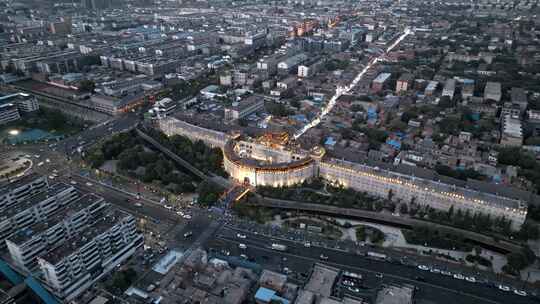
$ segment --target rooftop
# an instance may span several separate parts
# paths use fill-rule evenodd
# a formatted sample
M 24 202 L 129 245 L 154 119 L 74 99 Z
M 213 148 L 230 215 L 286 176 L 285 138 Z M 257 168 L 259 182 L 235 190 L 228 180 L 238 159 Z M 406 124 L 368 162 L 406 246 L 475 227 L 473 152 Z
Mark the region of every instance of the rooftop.
M 304 288 L 305 290 L 310 291 L 321 296 L 326 297 L 330 297 L 332 293 L 332 289 L 337 277 L 339 273 L 339 269 L 332 267 L 320 264 L 315 264 L 315 265 L 309 280 L 306 284 Z
M 414 286 L 410 285 L 396 286 L 398 285 L 388 285 L 378 292 L 375 304 L 412 304 L 413 300 Z
M 19 231 L 8 238 L 12 242 L 16 244 L 21 244 L 44 232 L 48 229 L 66 220 L 70 219 L 79 212 L 90 207 L 94 204 L 103 202 L 103 206 L 105 206 L 103 198 L 93 194 L 86 194 L 53 215 L 48 218 L 46 222 L 41 222 Z
M 18 204 L 14 207 L 4 211 L 0 219 L 5 219 L 10 218 L 18 214 L 35 206 L 49 198 L 57 195 L 69 189 L 73 189 L 75 191 L 73 187 L 67 184 L 63 183 L 57 183 L 49 186 L 46 191 L 39 193 Z

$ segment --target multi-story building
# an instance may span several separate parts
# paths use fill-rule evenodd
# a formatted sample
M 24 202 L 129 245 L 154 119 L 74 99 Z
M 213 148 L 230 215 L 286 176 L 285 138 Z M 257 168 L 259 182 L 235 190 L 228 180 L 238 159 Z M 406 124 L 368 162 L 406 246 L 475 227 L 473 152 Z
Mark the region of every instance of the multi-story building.
M 2 213 L 6 210 L 29 198 L 29 197 L 38 193 L 44 191 L 48 188 L 48 182 L 46 177 L 35 174 L 31 174 L 22 177 L 14 181 L 0 185 L 0 213 Z
M 143 243 L 143 235 L 137 232 L 135 218 L 129 214 L 115 209 L 101 216 L 88 227 L 70 239 L 65 240 L 62 246 L 57 247 L 42 256 L 38 257 L 38 263 L 45 282 L 65 301 L 69 301 L 76 297 L 98 280 L 132 255 Z
M 401 94 L 399 93 L 405 92 L 410 89 L 411 86 L 414 79 L 413 75 L 409 73 L 408 73 L 401 76 L 400 77 L 397 81 L 396 84 L 396 94 Z
M 506 146 L 521 146 L 523 142 L 523 133 L 521 121 L 518 117 L 513 116 L 509 115 L 505 115 L 502 119 L 502 127 L 500 140 L 500 144 Z
M 448 79 L 445 83 L 442 93 L 442 96 L 447 96 L 451 99 L 454 97 L 456 85 L 456 80 L 452 79 Z
M 12 103 L 3 103 L 5 104 L 0 104 L 0 125 L 2 124 L 6 124 L 20 119 L 20 115 L 18 109 L 16 105 Z
M 438 82 L 436 81 L 430 81 L 426 87 L 424 93 L 426 96 L 430 96 L 434 95 L 435 91 L 436 91 L 438 86 Z
M 387 82 L 391 75 L 390 73 L 381 73 L 372 81 L 371 90 L 374 94 L 375 93 L 382 91 Z
M 16 105 L 19 112 L 33 112 L 39 109 L 39 105 L 37 100 L 35 96 L 25 93 L 16 93 L 0 97 L 0 103 L 12 103 Z
M 501 83 L 497 82 L 487 82 L 484 91 L 484 99 L 487 100 L 492 100 L 498 102 L 502 99 Z
M 518 229 L 524 223 L 527 212 L 527 204 L 520 200 L 473 190 L 432 180 L 416 177 L 365 165 L 334 159 L 322 161 L 319 165 L 319 176 L 335 183 L 360 191 L 366 192 L 372 195 L 386 198 L 390 196 L 395 199 L 400 199 L 405 202 L 413 201 L 421 205 L 427 205 L 440 210 L 447 210 L 452 206 L 457 209 L 468 210 L 473 213 L 478 212 L 489 214 L 494 218 L 504 217 L 510 220 L 514 229 Z
M 308 60 L 308 56 L 304 53 L 300 53 L 300 54 L 295 55 L 288 58 L 278 63 L 277 67 L 280 74 L 285 75 L 290 73 L 296 69 L 301 64 Z
M 294 185 L 314 177 L 318 176 L 337 184 L 380 197 L 399 199 L 405 202 L 414 202 L 441 210 L 448 210 L 451 206 L 460 209 L 489 214 L 493 217 L 505 217 L 510 220 L 514 229 L 518 229 L 524 222 L 527 212 L 527 203 L 531 201 L 532 194 L 529 193 L 528 198 L 511 194 L 498 187 L 496 193 L 491 186 L 465 185 L 457 181 L 441 182 L 432 172 L 414 172 L 414 167 L 395 169 L 391 167 L 382 170 L 376 165 L 369 165 L 343 161 L 332 158 L 324 158 L 324 149 L 314 149 L 308 152 L 288 150 L 277 144 L 263 144 L 253 141 L 239 140 L 222 132 L 207 129 L 184 122 L 174 118 L 166 118 L 159 123 L 160 127 L 168 135 L 180 134 L 194 140 L 201 140 L 210 146 L 222 148 L 224 156 L 224 167 L 232 179 L 242 183 L 248 183 L 254 186 L 269 186 L 278 187 Z
M 226 121 L 232 121 L 243 118 L 253 113 L 258 111 L 264 107 L 264 99 L 258 96 L 253 95 L 239 102 L 232 103 L 232 106 L 224 108 L 224 117 Z
M 62 245 L 66 240 L 74 237 L 80 233 L 99 217 L 103 216 L 103 211 L 107 206 L 102 197 L 92 194 L 88 194 L 81 197 L 58 212 L 49 217 L 46 222 L 40 222 L 29 227 L 20 230 L 9 237 L 6 241 L 7 247 L 13 262 L 19 267 L 29 272 L 35 271 L 37 267 L 37 257 L 45 254 L 52 249 Z
M 50 186 L 47 190 L 34 195 L 12 207 L 3 211 L 0 220 L 0 246 L 6 246 L 5 240 L 10 237 L 13 233 L 37 223 L 47 221 L 49 217 L 62 208 L 76 199 L 79 195 L 78 191 L 72 186 L 62 183 L 58 183 Z
M 473 97 L 474 95 L 475 84 L 474 80 L 470 79 L 463 79 L 461 93 L 463 101 L 464 100 L 470 97 Z

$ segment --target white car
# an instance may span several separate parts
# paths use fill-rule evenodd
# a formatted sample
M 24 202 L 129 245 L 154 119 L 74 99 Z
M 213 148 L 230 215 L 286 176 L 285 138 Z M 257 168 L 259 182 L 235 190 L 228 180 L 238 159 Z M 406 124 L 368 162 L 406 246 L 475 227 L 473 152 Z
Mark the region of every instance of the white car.
M 508 292 L 512 289 L 508 286 L 504 285 L 500 284 L 499 286 L 498 284 L 498 289 L 502 291 Z
M 326 256 L 323 254 L 321 254 L 320 257 L 321 260 L 328 260 L 328 256 Z
M 311 247 L 311 243 L 309 242 L 305 242 L 304 245 L 304 247 L 308 248 Z
M 236 236 L 241 239 L 245 239 L 248 237 L 244 234 L 242 234 L 238 233 Z
M 91 187 L 93 186 L 93 184 L 89 182 L 86 182 L 86 186 Z
M 74 185 L 75 185 L 79 184 L 75 181 L 73 180 L 69 182 L 71 183 L 69 184 Z
M 430 269 L 428 266 L 424 265 L 418 265 L 418 269 L 425 271 L 431 270 Z
M 360 292 L 359 288 L 355 287 L 347 287 L 348 290 L 355 293 L 359 293 Z
M 134 204 L 136 205 L 135 206 L 139 208 L 143 207 L 144 206 L 140 203 L 138 202 Z
M 49 158 L 48 157 L 45 161 L 48 163 L 50 163 L 51 162 Z
M 181 211 L 177 211 L 176 214 L 180 216 L 184 216 L 184 213 Z
M 247 245 L 246 245 L 242 243 L 241 243 L 237 246 L 241 249 L 247 249 Z
M 186 219 L 190 219 L 193 217 L 191 215 L 187 214 L 183 215 L 183 218 Z
M 52 175 L 51 174 L 48 178 L 51 180 L 54 180 L 55 177 Z
M 513 291 L 516 295 L 523 296 L 527 296 L 527 292 L 526 292 L 522 290 L 513 289 L 515 290 Z
M 453 278 L 460 280 L 464 280 L 466 278 L 461 274 L 456 273 L 456 274 L 453 275 Z
M 164 205 L 164 209 L 165 207 L 167 210 L 171 210 L 174 208 L 170 205 Z
M 476 278 L 472 276 L 468 276 L 464 278 L 466 279 L 465 280 L 472 283 L 476 283 Z
M 449 271 L 443 271 L 445 270 L 441 271 L 441 274 L 447 276 L 452 276 L 452 273 Z
M 436 268 L 433 268 L 429 271 L 433 273 L 440 274 L 441 272 L 442 271 Z

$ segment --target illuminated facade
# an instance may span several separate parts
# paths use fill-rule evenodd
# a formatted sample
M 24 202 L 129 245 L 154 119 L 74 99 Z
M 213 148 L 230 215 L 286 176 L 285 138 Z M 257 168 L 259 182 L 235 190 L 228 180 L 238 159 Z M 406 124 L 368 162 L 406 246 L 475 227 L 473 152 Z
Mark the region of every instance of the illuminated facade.
M 255 140 L 240 140 L 238 136 L 230 136 L 224 133 L 206 129 L 173 119 L 168 118 L 169 122 L 160 122 L 160 126 L 167 135 L 180 134 L 186 136 L 192 140 L 202 140 L 209 145 L 223 149 L 225 171 L 236 181 L 256 186 L 271 186 L 276 187 L 296 185 L 317 176 L 321 177 L 331 182 L 379 197 L 397 199 L 407 203 L 414 201 L 421 205 L 428 205 L 439 210 L 448 210 L 452 205 L 456 209 L 469 210 L 473 214 L 477 212 L 488 214 L 493 218 L 503 216 L 510 220 L 514 229 L 519 229 L 525 220 L 527 212 L 527 204 L 523 201 L 485 192 L 481 192 L 436 181 L 390 171 L 371 166 L 324 157 L 324 150 L 320 148 L 309 151 L 288 148 L 288 139 L 280 135 L 264 136 Z
M 256 142 L 230 140 L 225 146 L 223 150 L 225 171 L 229 173 L 230 177 L 238 182 L 249 184 L 253 186 L 271 186 L 275 187 L 292 186 L 303 182 L 312 178 L 315 174 L 316 165 L 314 159 L 308 155 L 298 154 L 285 150 L 278 150 Z
M 345 161 L 330 159 L 319 163 L 319 176 L 332 182 L 377 196 L 386 198 L 390 196 L 394 199 L 399 199 L 408 203 L 413 201 L 421 205 L 428 205 L 439 210 L 447 210 L 453 205 L 455 209 L 470 210 L 471 214 L 478 212 L 490 214 L 492 218 L 503 216 L 510 220 L 514 229 L 519 229 L 525 220 L 527 212 L 527 205 L 522 201 L 451 185 L 435 181 L 402 174 L 373 167 Z

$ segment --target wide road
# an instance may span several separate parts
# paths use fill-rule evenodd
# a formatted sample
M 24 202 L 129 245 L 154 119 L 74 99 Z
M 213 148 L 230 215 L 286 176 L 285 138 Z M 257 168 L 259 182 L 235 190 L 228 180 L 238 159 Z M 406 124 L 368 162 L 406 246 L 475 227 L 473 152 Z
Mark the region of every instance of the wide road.
M 367 290 L 377 288 L 382 283 L 410 283 L 420 288 L 417 294 L 418 303 L 517 303 L 534 303 L 531 298 L 518 296 L 510 292 L 506 293 L 492 287 L 478 283 L 472 283 L 420 270 L 416 267 L 390 263 L 371 259 L 351 253 L 313 246 L 308 249 L 301 244 L 280 239 L 275 239 L 247 232 L 241 232 L 247 236 L 245 240 L 236 237 L 237 230 L 226 228 L 220 230 L 218 239 L 206 244 L 207 248 L 219 251 L 229 251 L 231 255 L 237 255 L 244 254 L 265 267 L 269 267 L 281 272 L 285 266 L 292 271 L 291 277 L 300 280 L 305 279 L 310 269 L 315 262 L 322 262 L 341 269 L 360 273 L 366 277 L 364 285 Z M 271 243 L 285 244 L 288 248 L 287 252 L 282 253 L 269 248 Z M 237 248 L 240 243 L 246 244 L 248 248 L 244 250 Z M 321 261 L 320 255 L 328 256 L 328 260 Z M 423 277 L 425 282 L 416 281 L 416 277 Z M 376 277 L 375 273 L 383 273 L 382 279 Z

